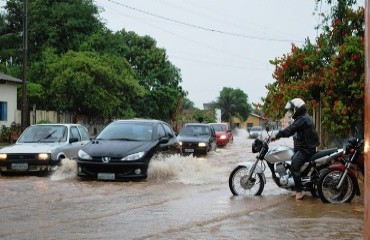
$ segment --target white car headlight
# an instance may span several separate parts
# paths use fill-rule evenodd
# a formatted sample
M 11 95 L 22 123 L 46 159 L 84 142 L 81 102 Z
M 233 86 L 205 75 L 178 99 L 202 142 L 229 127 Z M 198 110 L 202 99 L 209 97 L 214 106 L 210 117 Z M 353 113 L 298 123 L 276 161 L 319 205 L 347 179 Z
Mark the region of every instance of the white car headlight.
M 139 153 L 135 153 L 127 156 L 121 159 L 121 161 L 131 161 L 139 159 L 143 157 L 145 153 L 146 152 L 137 152 Z
M 220 139 L 226 139 L 228 137 L 225 135 L 221 135 Z
M 91 156 L 82 150 L 79 150 L 78 153 L 78 157 L 81 159 L 87 160 L 91 160 L 92 158 Z
M 7 158 L 7 154 L 5 153 L 0 153 L 0 160 L 6 160 Z
M 38 160 L 45 160 L 45 161 L 50 159 L 50 154 L 46 153 L 39 153 L 39 155 L 38 153 L 36 157 L 37 159 Z
M 197 145 L 200 147 L 206 147 L 206 143 L 202 142 Z

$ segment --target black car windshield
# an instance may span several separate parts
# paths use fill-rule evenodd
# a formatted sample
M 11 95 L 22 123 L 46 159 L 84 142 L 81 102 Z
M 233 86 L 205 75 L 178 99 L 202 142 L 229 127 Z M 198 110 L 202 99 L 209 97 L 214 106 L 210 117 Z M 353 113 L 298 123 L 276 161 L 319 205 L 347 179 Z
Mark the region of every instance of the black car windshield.
M 153 133 L 153 125 L 149 124 L 133 122 L 128 122 L 126 123 L 113 123 L 109 125 L 105 128 L 102 131 L 97 137 L 96 139 L 101 140 L 114 140 L 137 141 L 152 141 Z
M 210 129 L 208 126 L 190 125 L 191 126 L 187 125 L 189 126 L 184 126 L 181 130 L 179 134 L 179 136 L 201 136 L 199 135 L 209 136 L 210 134 Z
M 213 124 L 213 126 L 216 132 L 217 131 L 226 131 L 226 126 L 221 124 Z
M 66 126 L 56 125 L 35 125 L 28 127 L 21 136 L 18 141 L 20 143 L 25 143 L 46 142 L 63 142 L 67 141 L 67 128 Z

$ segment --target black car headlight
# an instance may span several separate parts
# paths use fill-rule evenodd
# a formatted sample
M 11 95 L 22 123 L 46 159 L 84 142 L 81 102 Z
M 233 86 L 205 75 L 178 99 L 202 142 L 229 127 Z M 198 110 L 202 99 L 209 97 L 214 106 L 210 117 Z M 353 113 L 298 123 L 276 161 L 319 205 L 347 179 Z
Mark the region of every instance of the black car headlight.
M 204 142 L 200 142 L 199 144 L 198 142 L 198 147 L 206 147 L 207 144 Z
M 48 153 L 40 153 L 36 155 L 36 159 L 39 160 L 45 161 L 50 160 L 50 154 Z
M 2 160 L 6 160 L 7 158 L 7 154 L 5 153 L 0 153 L 0 162 Z
M 79 150 L 78 153 L 78 158 L 86 160 L 92 160 L 92 157 L 88 154 L 82 150 Z
M 130 161 L 137 160 L 141 158 L 145 155 L 145 152 L 137 152 L 139 153 L 135 153 L 127 156 L 123 158 L 121 158 L 121 161 Z

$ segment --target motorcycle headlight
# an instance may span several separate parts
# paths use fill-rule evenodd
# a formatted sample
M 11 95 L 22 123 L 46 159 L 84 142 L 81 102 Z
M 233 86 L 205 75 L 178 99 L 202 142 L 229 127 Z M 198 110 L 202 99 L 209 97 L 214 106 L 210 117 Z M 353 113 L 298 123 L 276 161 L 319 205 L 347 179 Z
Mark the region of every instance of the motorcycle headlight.
M 78 158 L 86 160 L 91 160 L 92 158 L 91 156 L 82 150 L 79 150 L 78 154 Z
M 226 135 L 221 135 L 220 139 L 226 139 L 227 138 Z
M 7 154 L 5 153 L 0 153 L 0 160 L 6 160 L 7 158 Z
M 39 160 L 44 160 L 42 161 L 50 160 L 50 154 L 46 153 L 39 153 L 38 155 L 37 153 L 36 159 Z
M 139 153 L 135 153 L 127 156 L 121 159 L 121 161 L 131 161 L 139 159 L 143 157 L 145 153 L 146 152 L 137 152 Z
M 200 147 L 206 147 L 206 143 L 202 142 L 197 145 Z
M 181 147 L 183 143 L 180 141 L 179 144 Z

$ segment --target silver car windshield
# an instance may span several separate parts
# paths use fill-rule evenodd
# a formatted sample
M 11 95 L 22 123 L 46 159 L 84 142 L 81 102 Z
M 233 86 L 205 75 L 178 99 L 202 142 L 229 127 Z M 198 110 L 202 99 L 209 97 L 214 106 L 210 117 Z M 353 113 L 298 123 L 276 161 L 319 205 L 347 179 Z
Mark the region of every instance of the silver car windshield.
M 151 124 L 133 123 L 115 123 L 109 125 L 104 129 L 102 131 L 97 137 L 96 139 L 99 140 L 113 140 L 134 141 L 152 141 L 153 135 L 153 125 Z
M 35 125 L 27 128 L 21 136 L 18 141 L 20 143 L 25 143 L 46 142 L 63 142 L 67 141 L 67 128 L 66 126 L 42 125 Z

